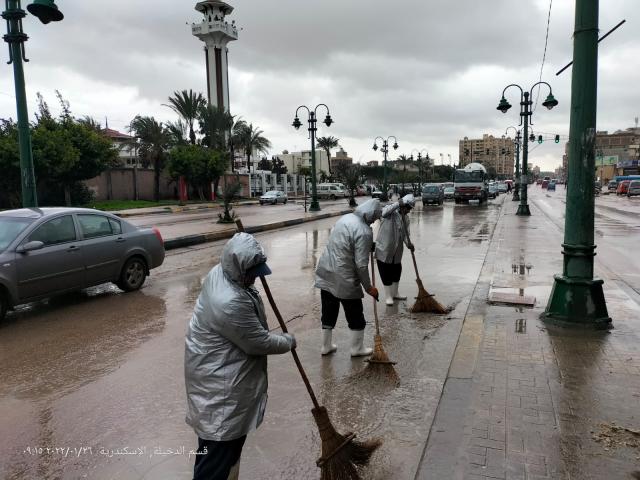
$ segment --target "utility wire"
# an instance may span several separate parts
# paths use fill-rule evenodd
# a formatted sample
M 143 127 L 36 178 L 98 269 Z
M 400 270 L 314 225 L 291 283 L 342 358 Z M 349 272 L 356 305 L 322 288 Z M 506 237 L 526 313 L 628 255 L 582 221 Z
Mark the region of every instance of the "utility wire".
M 547 25 L 546 31 L 544 51 L 540 70 L 539 81 L 542 81 L 542 78 L 548 44 L 548 40 L 550 27 L 550 20 L 551 16 L 552 4 L 553 0 L 550 0 Z M 541 85 L 537 85 L 536 99 L 535 104 L 533 108 L 533 113 L 537 109 L 538 102 Z

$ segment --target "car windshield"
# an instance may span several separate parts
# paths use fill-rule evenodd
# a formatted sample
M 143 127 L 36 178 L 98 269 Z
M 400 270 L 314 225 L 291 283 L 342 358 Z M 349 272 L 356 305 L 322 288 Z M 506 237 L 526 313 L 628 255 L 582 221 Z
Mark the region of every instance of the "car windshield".
M 278 191 L 269 191 L 263 196 L 277 196 Z
M 474 171 L 456 170 L 455 175 L 455 183 L 463 183 L 482 182 L 484 176 L 482 171 Z
M 435 185 L 431 186 L 425 186 L 423 189 L 423 193 L 436 193 L 439 191 L 439 187 Z
M 16 239 L 18 235 L 28 227 L 34 220 L 30 218 L 0 217 L 0 252 L 2 252 Z

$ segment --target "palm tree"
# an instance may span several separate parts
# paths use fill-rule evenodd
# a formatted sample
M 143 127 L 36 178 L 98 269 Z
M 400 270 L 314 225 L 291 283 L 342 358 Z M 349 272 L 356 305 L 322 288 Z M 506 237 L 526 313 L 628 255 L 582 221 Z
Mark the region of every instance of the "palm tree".
M 201 109 L 206 105 L 206 101 L 201 93 L 195 94 L 191 89 L 188 91 L 183 89 L 181 92 L 175 91 L 172 97 L 168 98 L 169 104 L 162 104 L 165 106 L 169 107 L 183 119 L 188 129 L 190 142 L 195 145 L 196 141 L 196 137 L 194 129 L 194 123 L 198 117 Z
M 199 109 L 197 117 L 200 125 L 200 133 L 204 136 L 202 143 L 211 148 L 226 151 L 229 135 L 234 125 L 234 117 L 228 111 L 214 105 L 206 104 Z
M 173 146 L 185 145 L 188 144 L 187 136 L 189 136 L 188 127 L 185 122 L 180 119 L 174 122 L 166 122 L 166 129 L 170 137 L 170 145 Z
M 154 168 L 154 200 L 159 202 L 160 194 L 160 176 L 163 169 L 166 158 L 166 151 L 171 139 L 171 135 L 162 123 L 157 121 L 152 117 L 144 117 L 137 115 L 131 123 L 131 129 L 140 140 L 139 152 L 141 157 L 146 164 L 153 164 Z
M 332 136 L 327 137 L 321 137 L 317 139 L 317 143 L 318 147 L 322 148 L 327 153 L 329 173 L 329 177 L 332 177 L 331 164 L 331 149 L 338 147 L 338 139 Z
M 242 140 L 242 144 L 245 150 L 249 167 L 251 164 L 251 157 L 254 150 L 259 153 L 267 154 L 270 147 L 271 149 L 271 143 L 267 138 L 263 136 L 264 132 L 257 127 L 255 127 L 251 124 L 244 127 L 240 136 Z
M 401 175 L 402 181 L 402 189 L 404 195 L 406 176 L 407 178 L 406 171 L 407 165 L 411 165 L 413 163 L 413 159 L 403 154 L 398 157 L 397 162 L 404 167 Z

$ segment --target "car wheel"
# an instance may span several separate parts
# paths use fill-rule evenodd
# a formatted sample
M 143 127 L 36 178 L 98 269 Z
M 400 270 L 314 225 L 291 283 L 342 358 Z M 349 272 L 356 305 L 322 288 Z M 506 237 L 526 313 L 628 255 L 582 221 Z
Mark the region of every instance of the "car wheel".
M 138 257 L 131 257 L 125 264 L 122 270 L 117 286 L 121 289 L 127 292 L 138 290 L 141 288 L 145 281 L 147 274 L 147 269 L 146 264 L 142 258 Z
M 8 301 L 5 293 L 6 292 L 0 291 L 0 323 L 4 320 L 8 306 Z
M 285 199 L 284 198 L 283 204 L 287 204 L 287 201 L 289 200 Z
M 261 206 L 264 205 L 264 202 L 261 201 L 259 202 Z

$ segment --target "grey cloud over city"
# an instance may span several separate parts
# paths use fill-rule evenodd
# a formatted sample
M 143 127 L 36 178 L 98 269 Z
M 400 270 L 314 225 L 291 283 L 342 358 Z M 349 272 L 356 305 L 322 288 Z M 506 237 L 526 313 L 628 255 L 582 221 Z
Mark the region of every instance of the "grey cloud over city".
M 549 0 L 376 1 L 284 0 L 273 2 L 230 0 L 235 9 L 231 17 L 241 29 L 238 40 L 229 45 L 231 112 L 259 125 L 273 144 L 272 155 L 287 150 L 309 148 L 306 132 L 293 130 L 290 125 L 297 105 L 324 102 L 330 106 L 335 123 L 330 129 L 322 126 L 318 135 L 338 136 L 341 144 L 356 161 L 378 160 L 381 155 L 370 150 L 375 136 L 395 135 L 400 145 L 398 154 L 426 148 L 439 162 L 439 153 L 458 159 L 458 140 L 465 136 L 502 135 L 507 127 L 520 122 L 515 108 L 504 115 L 495 108 L 505 85 L 515 82 L 527 87 L 538 80 L 544 48 Z M 191 35 L 190 24 L 201 20 L 194 1 L 161 0 L 152 2 L 116 0 L 101 2 L 58 0 L 58 5 L 65 15 L 64 22 L 42 25 L 31 16 L 23 21 L 28 36 L 26 74 L 30 113 L 34 112 L 37 91 L 42 93 L 56 112 L 55 89 L 60 90 L 78 116 L 91 115 L 103 123 L 108 118 L 110 127 L 124 131 L 135 114 L 152 115 L 161 120 L 173 120 L 173 113 L 162 105 L 174 90 L 189 89 L 206 92 L 203 44 Z M 640 9 L 636 1 L 610 0 L 601 3 L 600 29 L 602 34 L 624 18 L 628 22 L 601 44 L 600 59 L 598 129 L 609 131 L 633 126 L 634 118 L 640 115 L 640 70 L 636 66 L 640 43 L 637 33 Z M 543 79 L 551 83 L 560 106 L 550 112 L 539 106 L 533 118 L 535 132 L 568 135 L 571 69 L 557 77 L 554 73 L 571 60 L 574 2 L 555 0 L 552 5 L 549 37 Z M 530 161 L 548 170 L 560 165 L 564 146 L 549 142 L 531 150 Z M 6 66 L 0 78 L 0 117 L 15 117 L 11 68 Z M 507 97 L 517 106 L 515 89 Z

